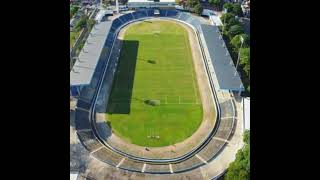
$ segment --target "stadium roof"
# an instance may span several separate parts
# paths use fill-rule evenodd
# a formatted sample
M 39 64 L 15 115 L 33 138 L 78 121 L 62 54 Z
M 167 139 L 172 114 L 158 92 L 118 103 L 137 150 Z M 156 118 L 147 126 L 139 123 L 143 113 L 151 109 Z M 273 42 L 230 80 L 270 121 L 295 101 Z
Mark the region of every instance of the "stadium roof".
M 73 69 L 70 73 L 70 82 L 71 86 L 86 85 L 90 84 L 90 82 L 94 72 L 101 53 L 107 37 L 109 31 L 112 24 L 112 21 L 105 21 L 97 24 L 92 28 L 91 35 L 89 35 L 86 41 L 84 46 L 79 55 L 79 57 L 73 67 Z
M 217 26 L 216 26 L 201 24 L 201 28 L 203 35 L 208 51 L 212 64 L 214 72 L 218 82 L 217 84 L 219 89 L 224 90 L 228 90 L 243 91 L 244 89 L 240 78 L 238 73 L 235 68 L 234 64 L 226 47 L 224 41 L 220 36 L 220 33 Z

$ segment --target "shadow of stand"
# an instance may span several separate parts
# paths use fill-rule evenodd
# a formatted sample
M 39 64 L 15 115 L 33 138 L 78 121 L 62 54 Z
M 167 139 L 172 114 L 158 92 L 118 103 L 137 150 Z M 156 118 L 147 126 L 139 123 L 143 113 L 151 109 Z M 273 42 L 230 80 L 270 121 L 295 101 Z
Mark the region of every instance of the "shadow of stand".
M 124 40 L 122 45 L 122 49 L 120 53 L 119 63 L 117 67 L 117 71 L 116 71 L 110 96 L 107 107 L 106 112 L 110 114 L 130 114 L 130 109 L 132 94 L 133 84 L 135 75 L 135 71 L 137 59 L 139 43 L 138 41 Z

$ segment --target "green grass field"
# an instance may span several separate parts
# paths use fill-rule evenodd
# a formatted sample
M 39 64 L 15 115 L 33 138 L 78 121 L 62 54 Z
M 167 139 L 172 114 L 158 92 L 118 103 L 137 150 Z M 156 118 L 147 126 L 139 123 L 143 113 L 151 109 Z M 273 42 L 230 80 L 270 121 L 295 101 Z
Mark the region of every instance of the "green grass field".
M 114 79 L 113 86 L 108 105 L 107 114 L 107 120 L 115 134 L 119 136 L 128 142 L 142 146 L 153 147 L 167 146 L 182 141 L 193 134 L 201 124 L 202 118 L 202 106 L 198 90 L 192 59 L 191 49 L 189 44 L 187 31 L 181 26 L 175 23 L 164 21 L 144 21 L 144 22 L 132 25 L 126 30 L 117 71 Z

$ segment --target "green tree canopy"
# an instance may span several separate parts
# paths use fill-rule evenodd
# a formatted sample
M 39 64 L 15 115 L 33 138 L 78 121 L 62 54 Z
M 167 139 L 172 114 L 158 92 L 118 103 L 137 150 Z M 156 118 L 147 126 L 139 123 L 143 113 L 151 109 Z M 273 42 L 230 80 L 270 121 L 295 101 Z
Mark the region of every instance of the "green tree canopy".
M 224 9 L 227 9 L 227 12 L 233 12 L 233 4 L 231 3 L 225 3 L 223 6 Z
M 223 1 L 221 0 L 209 0 L 209 4 L 219 10 L 220 10 L 223 4 Z
M 240 25 L 240 22 L 239 21 L 235 19 L 235 15 L 231 13 L 226 13 L 222 15 L 220 19 L 221 19 L 222 23 L 226 23 L 223 25 L 225 26 L 225 30 L 229 30 L 230 27 L 234 25 Z
M 240 51 L 240 62 L 239 62 L 242 66 L 243 64 L 243 67 L 244 71 L 248 74 L 250 70 L 250 48 L 241 48 Z
M 75 6 L 70 6 L 70 18 L 73 17 L 74 14 L 78 11 L 79 7 Z
M 235 48 L 233 49 L 237 52 L 241 45 L 241 37 L 243 37 L 244 41 L 242 47 L 248 47 L 250 43 L 250 39 L 249 35 L 245 34 L 239 34 L 241 35 L 237 35 L 232 38 L 230 42 L 230 44 Z
M 81 16 L 79 20 L 75 26 L 75 28 L 77 31 L 86 26 L 87 24 L 87 16 L 83 15 L 84 16 Z
M 246 180 L 250 179 L 250 133 L 247 129 L 244 133 L 244 139 L 243 139 L 245 144 L 243 149 L 241 149 L 237 152 L 235 161 L 231 163 L 230 164 L 226 174 L 225 177 L 226 180 L 235 180 L 233 179 L 242 180 Z
M 228 34 L 230 38 L 232 38 L 237 35 L 245 33 L 244 32 L 244 31 L 243 27 L 237 24 L 238 25 L 235 25 L 231 26 L 228 30 Z
M 187 0 L 187 6 L 190 8 L 195 8 L 196 5 L 201 3 L 198 1 L 200 0 Z
M 200 3 L 199 3 L 194 6 L 194 10 L 196 14 L 201 15 L 203 9 Z
M 243 14 L 241 6 L 239 3 L 234 3 L 232 9 L 232 13 L 238 16 L 243 16 Z
M 234 14 L 230 13 L 227 13 L 223 14 L 220 18 L 223 23 L 225 22 L 227 25 L 231 19 L 235 19 L 235 18 Z

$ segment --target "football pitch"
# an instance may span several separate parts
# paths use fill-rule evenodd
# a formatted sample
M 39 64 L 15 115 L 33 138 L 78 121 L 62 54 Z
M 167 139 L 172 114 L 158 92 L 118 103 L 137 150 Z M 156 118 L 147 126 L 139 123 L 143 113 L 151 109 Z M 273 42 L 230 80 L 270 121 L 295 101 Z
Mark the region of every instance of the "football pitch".
M 203 117 L 202 106 L 193 65 L 191 50 L 188 38 L 188 33 L 186 29 L 177 23 L 166 21 L 143 21 L 143 22 L 130 25 L 126 31 L 123 42 L 118 66 L 116 70 L 111 93 L 109 99 L 106 118 L 114 133 L 126 141 L 137 145 L 151 147 L 157 147 L 171 145 L 180 142 L 189 137 L 197 130 L 201 123 Z

